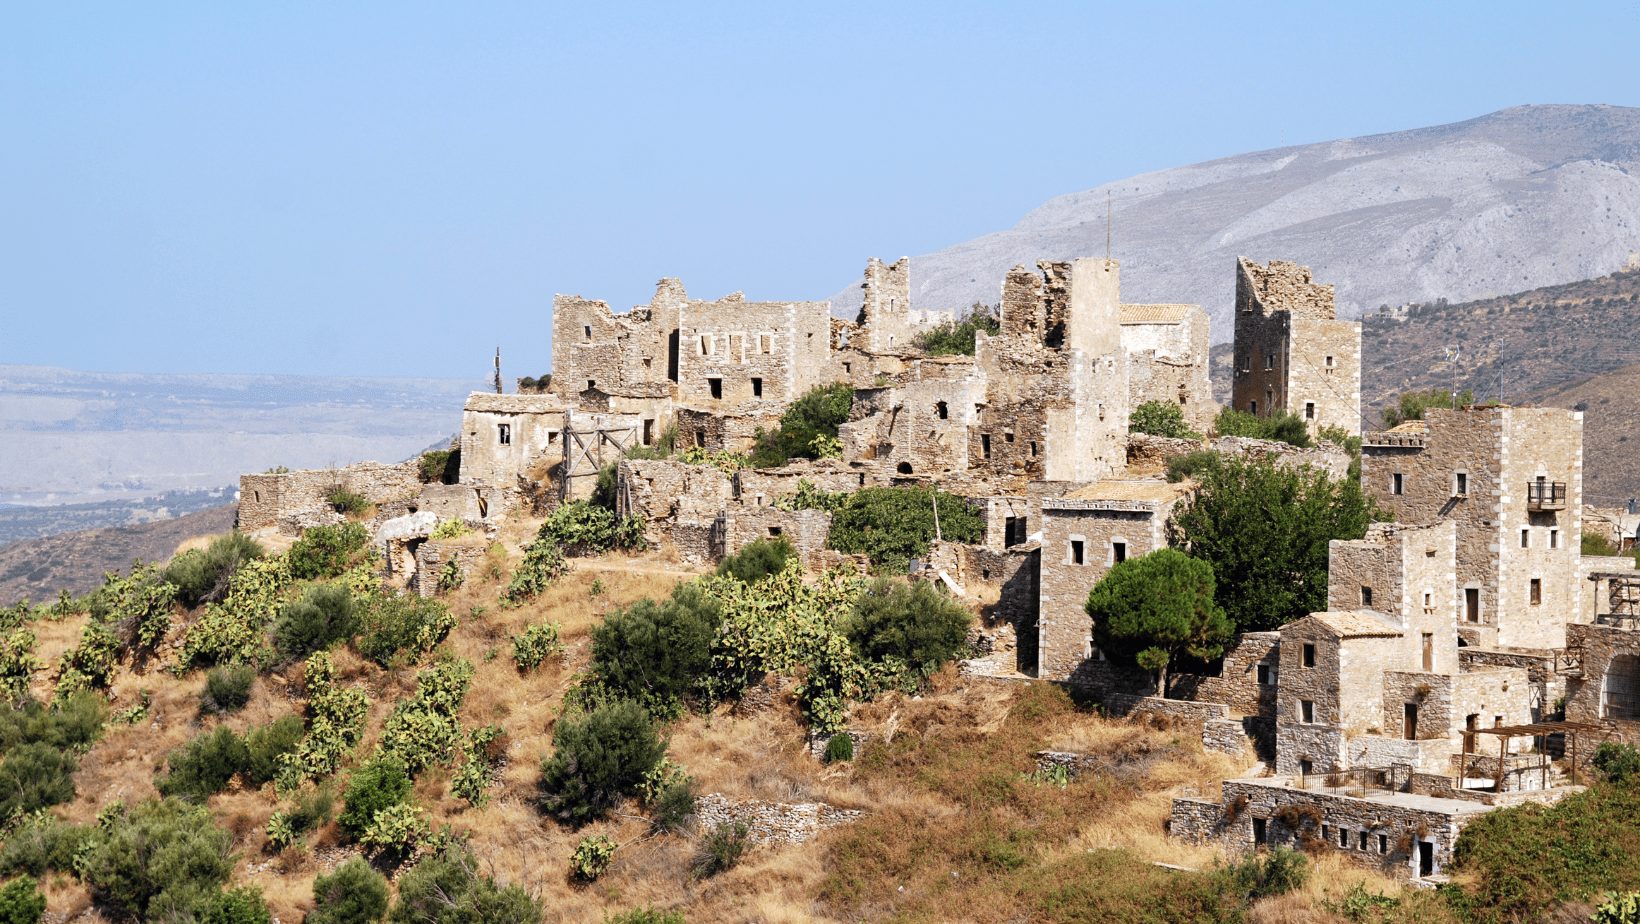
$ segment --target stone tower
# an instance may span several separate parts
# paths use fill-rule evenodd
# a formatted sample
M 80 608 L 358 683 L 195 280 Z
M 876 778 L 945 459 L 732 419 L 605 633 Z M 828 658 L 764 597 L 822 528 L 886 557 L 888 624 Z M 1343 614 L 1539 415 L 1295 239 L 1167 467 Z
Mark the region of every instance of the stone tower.
M 1360 433 L 1361 324 L 1336 319 L 1333 285 L 1313 283 L 1310 269 L 1288 261 L 1272 261 L 1266 266 L 1238 257 L 1234 337 L 1233 408 L 1265 417 L 1286 410 L 1304 419 L 1313 431 L 1325 426 L 1337 427 L 1354 436 Z

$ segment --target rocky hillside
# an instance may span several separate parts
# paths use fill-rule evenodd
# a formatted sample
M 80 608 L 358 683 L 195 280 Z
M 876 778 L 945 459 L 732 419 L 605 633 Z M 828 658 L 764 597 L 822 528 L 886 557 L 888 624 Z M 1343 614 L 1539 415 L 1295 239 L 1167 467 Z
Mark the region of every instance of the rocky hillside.
M 233 526 L 236 507 L 229 503 L 181 516 L 135 525 L 81 530 L 19 541 L 0 547 L 0 607 L 10 606 L 23 599 L 44 603 L 64 589 L 78 596 L 99 586 L 106 571 L 129 569 L 133 560 L 167 561 L 182 542 L 192 538 L 224 532 Z
M 1132 177 L 1050 200 L 1026 215 L 1015 227 L 912 259 L 913 302 L 929 308 L 996 301 L 1001 277 L 1012 264 L 1105 253 L 1107 193 L 1114 212 L 1114 254 L 1123 264 L 1123 295 L 1129 301 L 1200 302 L 1213 316 L 1215 342 L 1230 339 L 1234 257 L 1286 258 L 1312 266 L 1320 280 L 1337 284 L 1340 308 L 1350 316 L 1388 305 L 1448 299 L 1469 300 L 1597 276 L 1621 268 L 1640 245 L 1640 109 L 1606 106 L 1519 106 L 1461 123 L 1256 152 Z M 856 285 L 832 297 L 843 314 L 860 304 Z

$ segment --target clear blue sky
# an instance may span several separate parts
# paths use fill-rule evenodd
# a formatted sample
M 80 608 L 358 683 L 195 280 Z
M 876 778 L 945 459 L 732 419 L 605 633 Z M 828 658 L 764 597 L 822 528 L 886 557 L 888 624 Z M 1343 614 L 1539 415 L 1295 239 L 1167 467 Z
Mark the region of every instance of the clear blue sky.
M 1640 2 L 1600 4 L 977 4 L 956 2 L 887 4 L 11 3 L 0 14 L 0 361 L 107 370 L 483 376 L 499 342 L 509 377 L 547 369 L 553 292 L 606 298 L 620 310 L 647 299 L 658 276 L 679 275 L 696 296 L 826 297 L 854 277 L 868 255 L 918 254 L 1009 225 L 1046 198 L 1145 171 L 1263 148 L 1455 121 L 1525 102 L 1640 104 Z

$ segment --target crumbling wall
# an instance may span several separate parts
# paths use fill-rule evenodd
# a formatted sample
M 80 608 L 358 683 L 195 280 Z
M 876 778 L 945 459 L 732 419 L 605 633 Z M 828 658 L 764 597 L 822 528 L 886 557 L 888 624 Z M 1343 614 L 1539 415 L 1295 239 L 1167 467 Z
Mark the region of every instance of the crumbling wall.
M 813 509 L 786 511 L 775 508 L 730 504 L 723 511 L 723 546 L 719 555 L 732 555 L 748 544 L 763 539 L 784 539 L 796 549 L 807 564 L 814 554 L 824 549 L 828 538 L 832 517 L 829 512 Z
M 781 467 L 769 469 L 741 469 L 733 475 L 734 496 L 740 503 L 751 506 L 767 506 L 782 498 L 795 494 L 801 482 L 806 480 L 817 490 L 829 493 L 852 493 L 865 485 L 865 470 L 847 465 L 840 460 L 794 460 Z
M 464 406 L 460 445 L 461 457 L 460 482 L 467 485 L 486 485 L 510 490 L 516 486 L 519 478 L 533 471 L 550 469 L 561 461 L 563 454 L 562 435 L 569 414 L 557 395 L 510 395 L 475 392 L 470 394 Z
M 790 402 L 814 386 L 822 383 L 831 370 L 830 346 L 832 333 L 828 302 L 747 302 L 739 292 L 715 301 L 689 300 L 679 311 L 679 345 L 678 401 L 690 407 L 724 412 L 751 403 L 768 402 L 774 410 Z
M 1324 426 L 1339 426 L 1352 435 L 1360 432 L 1360 324 L 1336 319 L 1332 286 L 1313 283 L 1309 269 L 1286 261 L 1271 261 L 1266 267 L 1238 257 L 1233 364 L 1232 407 L 1266 416 L 1284 409 L 1304 417 L 1314 429 Z
M 453 568 L 454 586 L 459 586 L 483 568 L 489 542 L 482 533 L 448 540 L 429 539 L 415 550 L 415 572 L 409 584 L 412 591 L 424 597 L 433 596 L 445 590 L 439 584 L 446 579 L 446 568 Z
M 1121 347 L 1129 356 L 1129 408 L 1134 408 L 1147 401 L 1178 403 L 1188 425 L 1197 432 L 1206 433 L 1217 412 L 1209 378 L 1209 319 L 1198 305 L 1121 305 Z
M 728 475 L 711 466 L 687 464 L 676 460 L 648 460 L 624 459 L 617 466 L 617 513 L 621 516 L 641 516 L 645 521 L 648 535 L 656 541 L 672 544 L 687 561 L 705 561 L 713 558 L 722 545 L 720 517 L 732 496 L 732 483 Z
M 422 490 L 417 459 L 393 465 L 365 461 L 342 468 L 241 475 L 237 525 L 240 530 L 251 531 L 272 527 L 291 535 L 298 534 L 303 527 L 342 519 L 328 504 L 327 495 L 338 488 L 359 494 L 374 504 L 412 497 Z
M 1276 632 L 1247 632 L 1239 635 L 1224 655 L 1218 675 L 1201 678 L 1196 687 L 1194 698 L 1200 701 L 1222 703 L 1237 715 L 1259 715 L 1273 718 L 1275 714 L 1279 659 L 1280 634 Z
M 752 842 L 805 843 L 828 828 L 858 820 L 865 814 L 858 810 L 842 809 L 822 803 L 778 803 L 752 799 L 732 800 L 720 793 L 708 793 L 698 799 L 696 805 L 697 820 L 701 828 L 708 831 L 727 824 L 744 824 L 748 826 L 747 836 Z

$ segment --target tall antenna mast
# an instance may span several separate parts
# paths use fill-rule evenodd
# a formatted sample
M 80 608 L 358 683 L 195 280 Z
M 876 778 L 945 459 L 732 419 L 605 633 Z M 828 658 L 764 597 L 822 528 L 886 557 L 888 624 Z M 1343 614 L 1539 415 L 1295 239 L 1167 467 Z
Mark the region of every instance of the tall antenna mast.
M 1112 254 L 1112 192 L 1107 187 L 1107 233 L 1106 262 L 1110 263 Z
M 498 345 L 495 352 L 493 385 L 495 392 L 499 394 L 503 393 L 503 388 L 501 372 L 501 352 Z
M 1455 344 L 1447 348 L 1447 358 L 1451 365 L 1451 406 L 1454 410 L 1458 409 L 1457 371 L 1461 350 L 1461 344 Z

